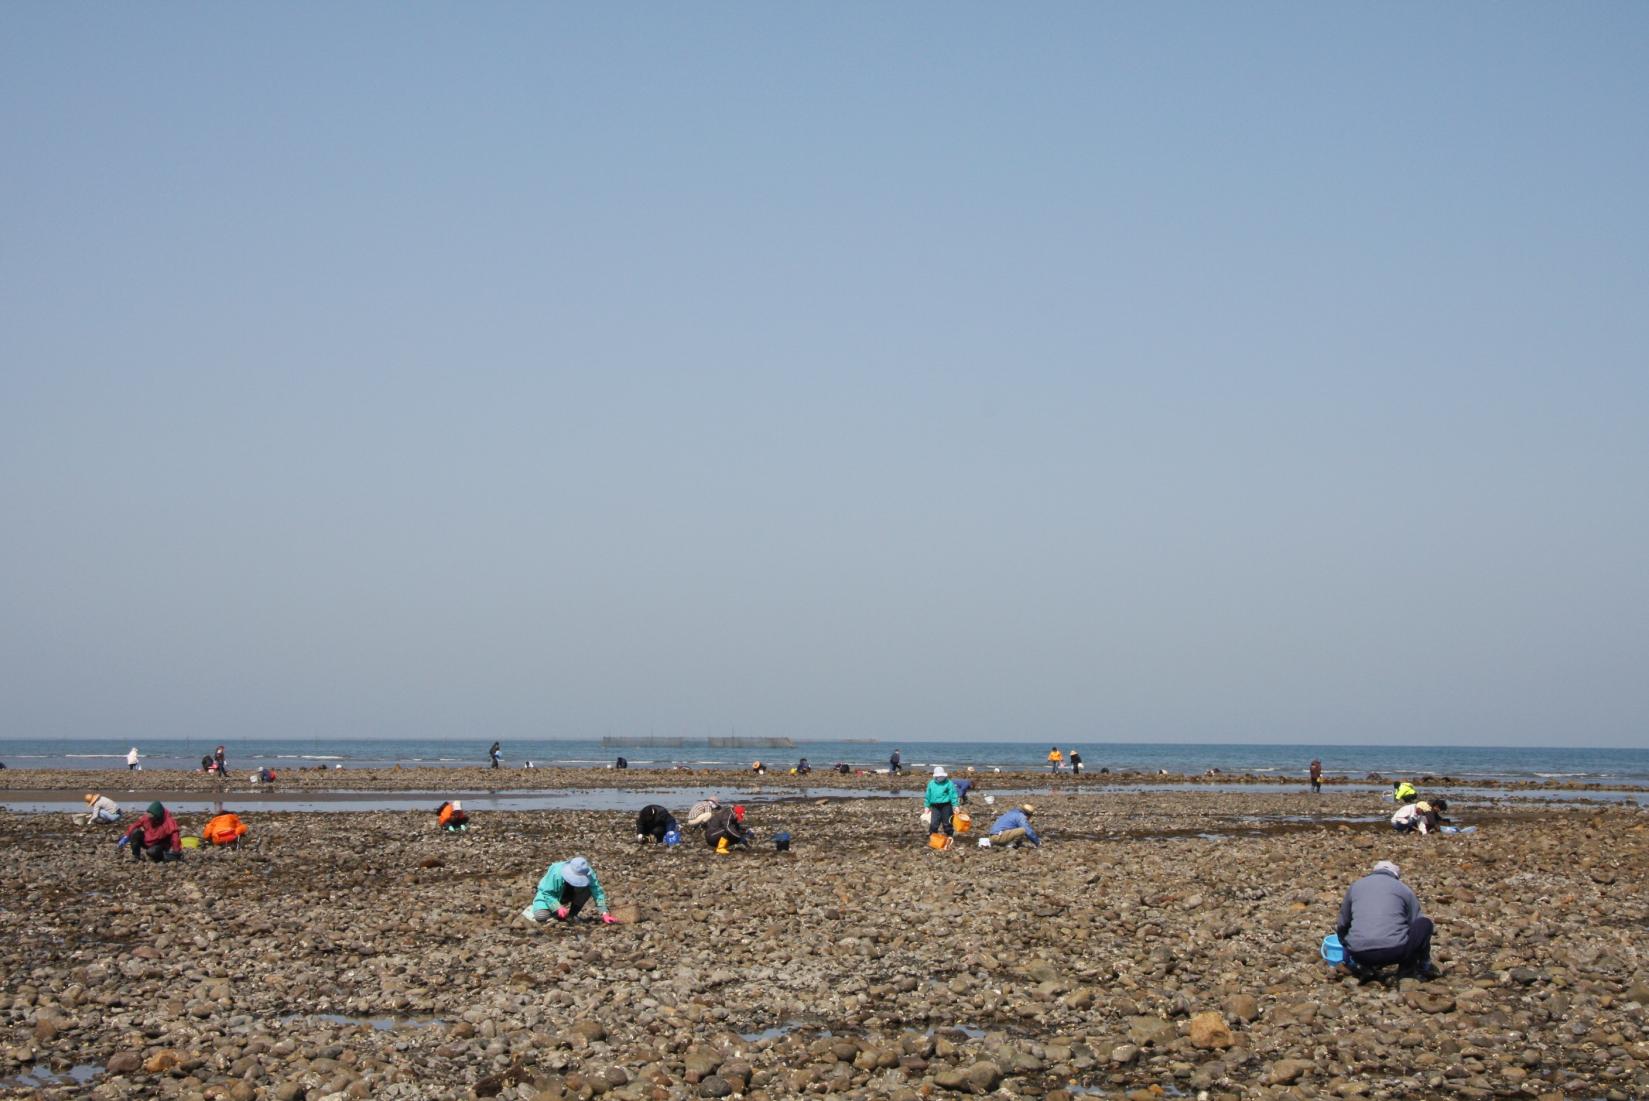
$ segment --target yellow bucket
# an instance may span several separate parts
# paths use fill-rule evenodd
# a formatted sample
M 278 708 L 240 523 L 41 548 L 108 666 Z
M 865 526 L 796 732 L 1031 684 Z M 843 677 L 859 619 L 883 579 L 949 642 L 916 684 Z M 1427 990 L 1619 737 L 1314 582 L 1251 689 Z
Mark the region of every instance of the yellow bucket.
M 201 847 L 202 841 L 201 837 L 191 836 L 186 836 L 181 838 L 181 848 L 194 849 Z
M 957 811 L 953 818 L 954 829 L 958 833 L 967 833 L 971 827 L 971 815 L 964 811 Z

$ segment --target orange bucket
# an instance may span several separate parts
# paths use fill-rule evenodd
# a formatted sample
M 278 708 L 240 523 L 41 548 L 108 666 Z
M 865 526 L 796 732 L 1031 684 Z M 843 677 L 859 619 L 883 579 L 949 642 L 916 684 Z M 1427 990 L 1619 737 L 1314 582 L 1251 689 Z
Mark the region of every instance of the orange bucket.
M 953 822 L 954 828 L 957 833 L 965 833 L 969 831 L 971 827 L 971 815 L 964 811 L 957 811 L 953 817 Z
M 951 837 L 942 833 L 931 833 L 929 839 L 929 847 L 937 851 L 942 851 L 950 848 L 952 843 Z

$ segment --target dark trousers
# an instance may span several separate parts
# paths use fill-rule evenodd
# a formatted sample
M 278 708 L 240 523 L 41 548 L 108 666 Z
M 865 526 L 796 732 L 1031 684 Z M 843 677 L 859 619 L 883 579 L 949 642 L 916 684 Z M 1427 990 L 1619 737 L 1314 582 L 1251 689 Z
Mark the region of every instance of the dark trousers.
M 1321 782 L 1319 778 L 1313 777 L 1310 782 L 1313 793 L 1320 793 L 1321 787 Z
M 954 836 L 954 827 L 952 818 L 953 812 L 953 804 L 943 803 L 930 806 L 931 814 L 930 833 L 941 833 Z
M 559 897 L 562 905 L 568 909 L 567 921 L 575 918 L 592 896 L 592 891 L 588 886 L 582 887 L 577 887 L 564 883 Z
M 1434 927 L 1430 918 L 1422 915 L 1412 920 L 1406 941 L 1400 945 L 1382 949 L 1358 951 L 1353 954 L 1355 964 L 1360 967 L 1371 968 L 1396 963 L 1405 968 L 1417 967 L 1430 961 L 1430 943 Z
M 172 852 L 168 844 L 164 842 L 149 846 L 144 846 L 139 842 L 130 844 L 133 859 L 140 861 L 146 856 L 153 862 L 159 862 L 180 859 L 181 854 Z

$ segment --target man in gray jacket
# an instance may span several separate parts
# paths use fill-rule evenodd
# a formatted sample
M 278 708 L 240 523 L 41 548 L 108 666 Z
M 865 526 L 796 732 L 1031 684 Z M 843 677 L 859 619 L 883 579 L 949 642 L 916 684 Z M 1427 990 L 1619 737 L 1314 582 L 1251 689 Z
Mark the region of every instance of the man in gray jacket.
M 1336 931 L 1355 968 L 1370 968 L 1395 963 L 1400 965 L 1400 974 L 1430 978 L 1438 974 L 1430 959 L 1430 944 L 1434 923 L 1421 913 L 1420 905 L 1413 891 L 1400 881 L 1400 870 L 1396 864 L 1383 860 L 1376 863 L 1371 873 L 1350 886 L 1340 909 Z

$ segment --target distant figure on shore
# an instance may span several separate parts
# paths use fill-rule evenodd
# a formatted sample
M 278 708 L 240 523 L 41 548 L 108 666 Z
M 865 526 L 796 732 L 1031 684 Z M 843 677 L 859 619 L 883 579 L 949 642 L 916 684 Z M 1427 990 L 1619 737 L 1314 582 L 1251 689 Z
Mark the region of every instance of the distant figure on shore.
M 959 799 L 956 785 L 949 779 L 944 767 L 936 766 L 925 790 L 924 803 L 930 814 L 928 829 L 929 836 L 941 834 L 948 838 L 954 836 L 953 814 Z
M 552 863 L 538 884 L 533 901 L 521 914 L 524 919 L 536 925 L 545 923 L 553 917 L 557 921 L 566 922 L 575 919 L 586 903 L 593 899 L 603 924 L 617 923 L 609 911 L 605 894 L 589 861 L 584 856 L 576 856 L 567 861 Z
M 1418 799 L 1417 789 L 1410 783 L 1406 781 L 1393 781 L 1393 800 L 1399 804 L 1412 803 Z
M 140 861 L 146 856 L 153 862 L 181 860 L 181 835 L 177 822 L 169 810 L 159 800 L 151 803 L 116 843 L 121 847 L 130 845 L 134 860 Z
M 1321 782 L 1322 766 L 1320 760 L 1315 758 L 1310 762 L 1309 769 L 1309 776 L 1311 787 L 1313 793 L 1320 793 L 1321 787 Z
M 663 843 L 668 832 L 679 829 L 676 821 L 668 809 L 658 804 L 648 804 L 639 812 L 636 825 L 636 841 L 641 842 L 650 837 L 657 843 Z
M 127 766 L 129 771 L 139 770 L 140 755 L 137 747 L 134 746 L 129 749 L 126 759 Z
M 1400 965 L 1399 975 L 1428 979 L 1438 974 L 1430 959 L 1430 943 L 1434 928 L 1432 921 L 1423 915 L 1415 893 L 1400 881 L 1400 869 L 1395 863 L 1383 860 L 1376 863 L 1371 873 L 1351 885 L 1342 902 L 1335 930 L 1347 953 L 1347 964 L 1353 972 L 1395 963 Z
M 899 774 L 902 770 L 902 756 L 900 751 L 896 748 L 890 756 L 889 760 L 890 770 L 890 774 L 895 775 Z
M 467 832 L 468 816 L 462 807 L 461 801 L 444 801 L 438 809 L 438 826 L 442 829 L 449 832 Z
M 120 816 L 120 808 L 112 799 L 98 793 L 86 793 L 84 799 L 88 806 L 87 813 L 81 818 L 84 825 L 102 824 L 116 822 Z
M 976 783 L 971 779 L 964 778 L 955 780 L 953 782 L 958 798 L 958 805 L 967 805 L 969 793 Z
M 754 774 L 765 774 L 766 768 L 762 761 L 758 760 L 752 762 L 750 771 Z
M 628 762 L 626 758 L 620 755 L 616 760 L 614 768 L 624 770 L 628 769 Z
M 216 747 L 213 757 L 213 760 L 216 767 L 217 774 L 221 777 L 227 777 L 227 763 L 225 746 L 221 744 Z
M 708 823 L 713 815 L 721 806 L 718 800 L 708 798 L 694 803 L 689 810 L 686 823 L 689 828 L 697 828 Z
M 501 743 L 495 740 L 492 744 L 489 750 L 489 756 L 492 768 L 497 770 L 500 766 L 501 750 Z
M 741 804 L 731 807 L 720 807 L 712 813 L 705 826 L 706 842 L 719 854 L 725 855 L 735 846 L 749 848 L 753 835 L 744 823 L 745 809 Z
M 235 813 L 223 812 L 210 819 L 202 829 L 201 836 L 203 841 L 214 846 L 228 846 L 238 848 L 240 839 L 248 832 L 248 828 Z
M 251 781 L 255 784 L 271 784 L 275 782 L 277 778 L 277 773 L 266 766 L 259 769 L 251 775 Z
M 837 762 L 832 767 L 832 771 L 840 775 L 849 775 L 852 771 L 850 765 L 844 762 Z
M 798 775 L 808 775 L 812 770 L 807 758 L 802 756 L 799 761 L 795 770 Z
M 1083 767 L 1080 752 L 1073 748 L 1068 755 L 1069 764 L 1073 775 L 1080 775 Z
M 1056 745 L 1050 749 L 1047 758 L 1052 771 L 1056 773 L 1062 769 L 1063 758 L 1061 752 Z
M 992 823 L 987 835 L 991 847 L 1017 847 L 1028 841 L 1032 846 L 1039 847 L 1041 840 L 1029 821 L 1035 811 L 1034 804 L 1025 804 L 1005 812 Z

